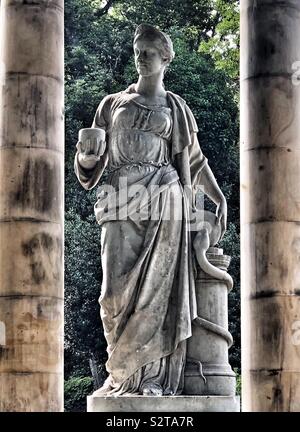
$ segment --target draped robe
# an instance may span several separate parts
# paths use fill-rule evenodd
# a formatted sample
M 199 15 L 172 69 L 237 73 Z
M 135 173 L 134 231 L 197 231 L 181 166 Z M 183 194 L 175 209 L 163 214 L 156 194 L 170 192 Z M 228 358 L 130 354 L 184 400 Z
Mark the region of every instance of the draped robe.
M 146 379 L 157 381 L 171 394 L 178 394 L 182 391 L 185 356 L 185 342 L 191 335 L 191 324 L 197 315 L 194 275 L 193 256 L 189 223 L 191 215 L 195 207 L 195 189 L 199 185 L 201 172 L 207 162 L 200 148 L 197 138 L 198 129 L 193 114 L 183 99 L 171 92 L 167 92 L 167 100 L 172 112 L 172 125 L 170 164 L 161 166 L 137 177 L 139 184 L 146 188 L 155 185 L 159 185 L 159 191 L 143 200 L 143 196 L 132 194 L 124 203 L 119 199 L 123 188 L 118 188 L 110 194 L 110 199 L 114 198 L 117 208 L 107 210 L 107 201 L 100 187 L 95 208 L 96 219 L 103 229 L 101 235 L 103 278 L 100 300 L 101 316 L 108 347 L 108 360 L 106 364 L 110 384 L 119 394 L 139 391 Z M 136 90 L 132 84 L 126 91 L 107 96 L 103 99 L 98 108 L 92 126 L 106 129 L 107 141 L 106 149 L 100 160 L 93 169 L 87 170 L 80 166 L 77 153 L 75 157 L 75 172 L 84 189 L 91 189 L 97 185 L 105 169 L 109 164 L 109 150 L 112 119 L 116 110 L 128 102 Z M 148 209 L 151 203 L 151 208 L 158 211 L 159 217 L 154 220 L 136 219 L 133 224 L 129 220 L 131 209 L 135 210 L 139 206 Z M 177 219 L 165 220 L 164 216 L 171 202 L 175 203 L 174 209 L 182 215 Z M 128 174 L 128 189 L 136 187 L 136 178 L 130 178 Z

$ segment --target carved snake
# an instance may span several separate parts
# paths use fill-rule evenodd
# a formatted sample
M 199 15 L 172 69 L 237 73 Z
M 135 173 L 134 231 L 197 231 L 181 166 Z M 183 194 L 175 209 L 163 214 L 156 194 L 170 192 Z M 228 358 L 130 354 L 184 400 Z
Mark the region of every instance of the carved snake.
M 221 229 L 216 217 L 213 213 L 204 210 L 202 220 L 198 225 L 197 232 L 193 241 L 193 245 L 200 268 L 207 274 L 213 277 L 213 278 L 221 280 L 225 282 L 229 292 L 233 286 L 233 281 L 230 275 L 225 271 L 220 269 L 209 262 L 206 256 L 206 253 L 209 247 L 214 245 L 220 240 Z M 233 339 L 229 331 L 218 325 L 201 317 L 197 317 L 193 322 L 197 325 L 222 337 L 226 340 L 229 348 L 232 345 Z

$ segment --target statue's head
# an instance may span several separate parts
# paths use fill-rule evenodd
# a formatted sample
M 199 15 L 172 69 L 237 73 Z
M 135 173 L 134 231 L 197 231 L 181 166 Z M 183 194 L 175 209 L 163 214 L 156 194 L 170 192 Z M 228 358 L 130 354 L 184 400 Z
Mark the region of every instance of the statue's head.
M 169 36 L 163 32 L 152 26 L 147 24 L 142 24 L 137 27 L 135 32 L 133 45 L 135 58 L 135 64 L 139 75 L 148 76 L 158 73 L 162 70 L 164 71 L 167 66 L 171 63 L 175 55 L 172 42 Z

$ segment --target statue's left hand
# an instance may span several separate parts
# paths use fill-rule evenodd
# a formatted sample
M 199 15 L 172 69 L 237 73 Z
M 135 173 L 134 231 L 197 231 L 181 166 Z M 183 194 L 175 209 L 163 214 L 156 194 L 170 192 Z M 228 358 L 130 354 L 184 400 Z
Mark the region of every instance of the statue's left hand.
M 216 214 L 217 219 L 217 223 L 221 225 L 221 234 L 220 239 L 221 241 L 226 231 L 227 225 L 227 203 L 225 198 L 223 198 L 220 202 L 217 207 Z

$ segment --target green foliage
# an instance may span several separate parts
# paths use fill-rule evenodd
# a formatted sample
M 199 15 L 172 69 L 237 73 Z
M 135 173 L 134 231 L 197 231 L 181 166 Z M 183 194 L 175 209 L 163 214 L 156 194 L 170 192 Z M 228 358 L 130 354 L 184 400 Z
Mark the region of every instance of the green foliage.
M 234 371 L 236 374 L 236 394 L 239 396 L 241 396 L 242 386 L 241 375 L 238 370 L 239 369 L 235 368 Z
M 208 159 L 211 167 L 221 187 L 227 187 L 227 199 L 236 199 L 234 186 L 238 181 L 238 111 L 234 99 L 234 95 L 230 87 L 230 81 L 224 73 L 216 70 L 213 63 L 196 52 L 188 52 L 182 34 L 179 33 L 173 37 L 175 43 L 176 55 L 165 78 L 166 87 L 184 98 L 192 110 L 198 124 L 199 131 L 198 138 L 202 150 Z M 239 206 L 237 202 L 233 202 L 228 204 L 230 208 Z
M 102 276 L 100 250 L 100 230 L 92 213 L 85 221 L 71 208 L 65 215 L 65 253 L 66 257 L 65 272 L 65 283 L 66 287 L 65 306 L 66 311 L 65 318 L 65 370 L 66 376 L 82 374 L 89 375 L 89 361 L 94 355 L 100 363 L 104 363 L 105 347 L 100 318 L 98 299 L 100 294 L 101 280 Z
M 135 26 L 143 22 L 149 23 L 168 31 L 175 26 L 182 29 L 186 40 L 188 41 L 190 48 L 194 49 L 198 46 L 201 39 L 207 39 L 207 31 L 216 24 L 212 13 L 213 9 L 213 0 L 186 0 L 183 2 L 180 0 L 144 0 L 137 5 L 130 0 L 124 0 L 116 3 L 114 15 L 133 23 Z
M 233 76 L 226 62 L 227 49 L 222 48 L 224 36 L 234 28 L 233 38 L 237 37 L 236 27 L 231 27 L 230 12 L 236 17 L 235 6 L 224 0 L 188 0 L 184 2 L 177 0 L 148 0 L 137 2 L 126 0 L 109 1 L 110 8 L 101 9 L 97 0 L 66 0 L 65 11 L 65 79 L 66 137 L 65 170 L 66 185 L 65 212 L 65 375 L 70 383 L 67 391 L 71 392 L 74 376 L 90 376 L 89 359 L 94 358 L 100 364 L 100 376 L 105 379 L 104 366 L 106 358 L 106 346 L 100 321 L 98 300 L 102 278 L 100 250 L 100 227 L 96 224 L 93 208 L 96 198 L 95 191 L 86 192 L 80 185 L 75 176 L 73 166 L 78 129 L 90 126 L 97 106 L 105 95 L 122 90 L 137 79 L 132 54 L 132 39 L 136 25 L 142 22 L 148 22 L 159 26 L 170 34 L 174 43 L 176 55 L 165 77 L 166 88 L 182 96 L 193 110 L 199 129 L 199 142 L 228 201 L 229 211 L 228 231 L 221 245 L 226 253 L 233 257 L 230 270 L 235 282 L 235 287 L 229 298 L 230 329 L 236 342 L 231 351 L 231 359 L 235 367 L 239 367 L 240 362 L 239 339 L 239 185 L 238 160 L 238 113 Z M 204 43 L 212 44 L 210 35 L 219 35 L 211 47 L 206 50 Z M 76 407 L 77 401 L 73 398 L 67 408 Z M 215 54 L 220 51 L 220 58 Z
M 217 24 L 211 32 L 211 36 L 208 40 L 204 40 L 200 43 L 199 52 L 209 54 L 214 60 L 217 68 L 225 71 L 229 76 L 235 80 L 236 86 L 238 82 L 239 70 L 239 0 L 215 0 L 214 10 Z
M 86 411 L 86 397 L 93 392 L 93 383 L 91 377 L 76 377 L 65 381 L 64 386 L 64 396 L 65 412 L 81 412 Z

